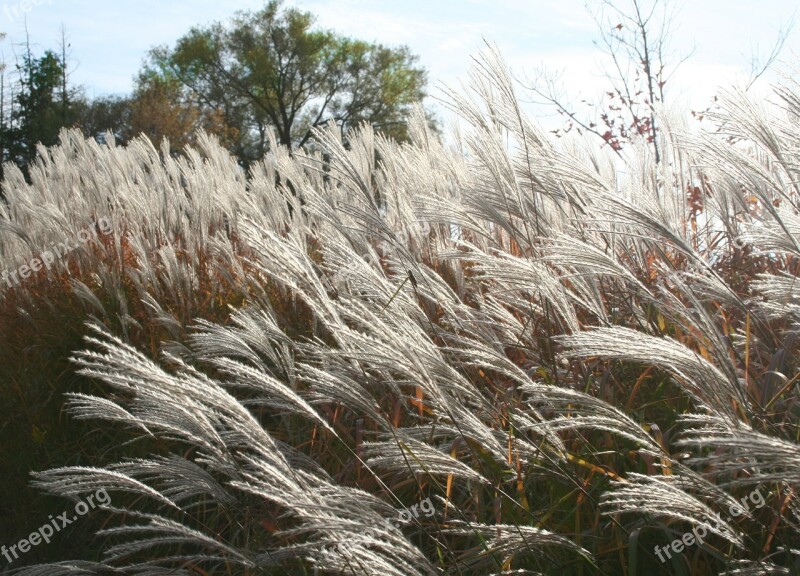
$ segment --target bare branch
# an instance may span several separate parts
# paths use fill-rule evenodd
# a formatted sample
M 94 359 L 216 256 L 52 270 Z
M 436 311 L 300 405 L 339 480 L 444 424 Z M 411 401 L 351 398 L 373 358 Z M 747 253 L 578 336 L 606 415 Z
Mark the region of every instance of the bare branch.
M 744 91 L 748 91 L 753 85 L 774 63 L 782 51 L 789 36 L 794 28 L 796 12 L 785 24 L 779 28 L 776 40 L 769 55 L 762 65 L 759 61 L 759 56 L 755 52 L 751 54 L 750 63 L 751 70 L 749 78 Z

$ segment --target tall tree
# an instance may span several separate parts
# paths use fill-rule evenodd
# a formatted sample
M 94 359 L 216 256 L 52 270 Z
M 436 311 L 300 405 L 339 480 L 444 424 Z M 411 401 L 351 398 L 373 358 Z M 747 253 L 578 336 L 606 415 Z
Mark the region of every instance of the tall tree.
M 364 121 L 397 138 L 406 138 L 405 118 L 412 105 L 424 97 L 426 74 L 406 47 L 392 48 L 347 38 L 329 31 L 314 29 L 314 17 L 308 12 L 283 7 L 280 1 L 272 0 L 260 11 L 239 13 L 227 26 L 217 23 L 205 28 L 194 28 L 171 49 L 164 47 L 153 50 L 147 68 L 165 78 L 176 77 L 183 89 L 183 99 L 195 105 L 221 111 L 227 125 L 236 130 L 233 151 L 247 164 L 266 153 L 268 128 L 273 128 L 280 143 L 291 148 L 302 147 L 309 142 L 313 128 L 333 119 L 345 134 L 353 126 Z
M 183 100 L 181 85 L 175 78 L 149 74 L 139 76 L 136 89 L 130 101 L 130 124 L 129 129 L 132 136 L 143 133 L 156 143 L 166 137 L 173 149 L 180 150 L 193 142 L 197 130 L 201 128 L 218 136 L 223 144 L 229 144 L 231 132 L 226 125 L 220 110 L 202 106 Z
M 90 99 L 83 97 L 74 99 L 73 108 L 74 126 L 81 129 L 87 137 L 91 137 L 100 142 L 105 142 L 107 132 L 111 132 L 117 144 L 125 144 L 129 140 L 133 133 L 131 125 L 131 111 L 133 104 L 131 97 L 107 95 Z
M 10 117 L 3 127 L 6 150 L 6 160 L 12 160 L 23 166 L 27 166 L 35 157 L 37 144 L 54 145 L 57 141 L 60 129 L 68 123 L 67 114 L 68 96 L 61 93 L 63 85 L 63 64 L 59 56 L 49 49 L 40 58 L 35 58 L 30 51 L 25 52 L 21 64 L 17 64 L 19 75 L 19 88 L 14 98 L 14 106 L 11 111 Z
M 67 62 L 69 54 L 66 32 L 62 29 L 59 51 L 47 50 L 40 56 L 36 56 L 31 49 L 30 39 L 26 37 L 22 54 L 9 71 L 4 62 L 0 66 L 0 163 L 9 161 L 17 163 L 27 175 L 27 166 L 34 160 L 38 143 L 50 146 L 57 144 L 61 128 L 75 124 L 77 106 L 80 99 L 80 91 L 70 85 Z M 0 178 L 4 175 L 0 166 Z

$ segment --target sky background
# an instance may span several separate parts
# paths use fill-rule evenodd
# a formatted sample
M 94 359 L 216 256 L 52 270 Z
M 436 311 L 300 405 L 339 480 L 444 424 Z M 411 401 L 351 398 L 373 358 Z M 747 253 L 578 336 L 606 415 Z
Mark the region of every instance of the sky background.
M 429 73 L 430 93 L 439 94 L 436 87 L 443 83 L 454 86 L 469 73 L 470 57 L 483 48 L 485 39 L 497 45 L 517 78 L 531 79 L 542 66 L 561 74 L 564 93 L 572 100 L 595 100 L 605 86 L 600 55 L 594 43 L 600 36 L 583 0 L 288 0 L 286 4 L 309 10 L 317 16 L 318 25 L 356 38 L 391 45 L 408 45 Z M 193 26 L 226 20 L 238 10 L 254 10 L 264 6 L 265 0 L 122 0 L 101 2 L 96 0 L 0 0 L 0 30 L 8 35 L 0 44 L 3 59 L 10 64 L 22 50 L 26 27 L 35 53 L 58 46 L 63 24 L 70 47 L 71 82 L 84 86 L 88 95 L 125 94 L 131 91 L 133 78 L 151 46 L 173 43 Z M 680 67 L 668 88 L 669 99 L 691 109 L 705 108 L 718 88 L 747 81 L 753 54 L 765 59 L 781 31 L 793 18 L 798 9 L 797 0 L 695 0 L 671 0 L 678 10 L 671 42 L 676 61 L 693 50 L 693 55 Z M 765 87 L 782 71 L 787 72 L 800 54 L 800 29 L 791 32 L 775 72 L 766 75 L 761 83 Z M 537 108 L 535 113 L 546 125 L 548 110 Z

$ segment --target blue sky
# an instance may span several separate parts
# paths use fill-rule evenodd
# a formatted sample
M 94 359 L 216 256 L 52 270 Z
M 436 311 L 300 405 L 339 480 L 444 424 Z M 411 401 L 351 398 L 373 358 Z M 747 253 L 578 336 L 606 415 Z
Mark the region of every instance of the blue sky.
M 599 36 L 582 0 L 287 0 L 287 4 L 307 9 L 317 15 L 319 25 L 355 37 L 391 45 L 407 44 L 428 70 L 433 92 L 440 81 L 454 86 L 459 78 L 466 78 L 471 56 L 481 49 L 484 39 L 497 44 L 516 76 L 532 77 L 541 65 L 562 73 L 564 89 L 571 97 L 592 99 L 604 88 L 600 58 L 593 42 Z M 238 10 L 260 8 L 264 0 L 120 0 L 115 2 L 92 0 L 0 0 L 0 30 L 9 35 L 0 45 L 4 61 L 12 63 L 28 28 L 34 49 L 56 48 L 63 24 L 71 48 L 72 82 L 85 86 L 89 95 L 127 93 L 149 47 L 172 43 L 192 26 L 226 19 Z M 668 95 L 693 107 L 704 107 L 717 89 L 746 79 L 752 54 L 767 55 L 780 30 L 797 11 L 796 0 L 728 1 L 721 0 L 673 1 L 679 8 L 672 44 L 678 56 L 694 48 L 694 55 L 678 70 Z M 784 71 L 800 54 L 800 29 L 793 31 L 782 55 Z M 774 74 L 765 78 L 766 83 L 775 78 Z

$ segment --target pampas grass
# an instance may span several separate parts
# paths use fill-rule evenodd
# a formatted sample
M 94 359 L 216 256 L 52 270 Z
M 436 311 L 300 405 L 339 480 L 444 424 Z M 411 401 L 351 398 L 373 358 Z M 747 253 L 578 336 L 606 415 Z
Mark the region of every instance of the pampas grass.
M 0 297 L 17 323 L 59 287 L 83 304 L 88 335 L 70 357 L 76 374 L 100 384 L 93 393 L 66 390 L 70 417 L 117 430 L 125 439 L 115 460 L 36 471 L 35 487 L 69 499 L 102 488 L 111 495 L 95 545 L 103 557 L 24 568 L 22 574 L 710 574 L 797 573 L 798 510 L 797 349 L 797 309 L 799 99 L 791 82 L 776 91 L 782 106 L 756 106 L 743 94 L 728 95 L 714 119 L 721 132 L 690 133 L 667 115 L 660 121 L 664 161 L 656 166 L 646 144 L 635 144 L 620 158 L 582 139 L 550 140 L 520 109 L 513 84 L 497 52 L 477 57 L 470 85 L 450 99 L 463 124 L 448 147 L 427 130 L 421 111 L 411 119 L 412 143 L 399 145 L 363 126 L 343 140 L 335 129 L 318 131 L 314 152 L 289 154 L 277 146 L 246 175 L 214 140 L 201 134 L 197 148 L 178 158 L 140 138 L 125 148 L 85 141 L 76 132 L 63 132 L 60 146 L 42 151 L 28 184 L 12 169 L 4 184 L 9 206 L 0 206 L 0 263 L 9 268 L 103 215 L 113 223 L 112 238 L 81 250 Z M 653 551 L 726 509 L 757 485 L 767 496 L 765 507 L 723 521 L 703 542 L 662 564 Z M 385 523 L 429 497 L 436 514 L 395 526 Z

